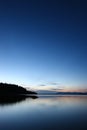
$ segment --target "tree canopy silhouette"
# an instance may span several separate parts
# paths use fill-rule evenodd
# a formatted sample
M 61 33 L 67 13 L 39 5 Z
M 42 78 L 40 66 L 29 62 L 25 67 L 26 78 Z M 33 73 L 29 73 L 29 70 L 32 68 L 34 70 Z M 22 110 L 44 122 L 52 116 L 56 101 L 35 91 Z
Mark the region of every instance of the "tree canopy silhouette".
M 26 90 L 26 89 L 22 87 L 17 85 L 4 83 L 0 83 L 0 96 L 3 95 L 17 95 L 21 94 L 19 95 L 24 94 L 38 94 L 35 92 Z

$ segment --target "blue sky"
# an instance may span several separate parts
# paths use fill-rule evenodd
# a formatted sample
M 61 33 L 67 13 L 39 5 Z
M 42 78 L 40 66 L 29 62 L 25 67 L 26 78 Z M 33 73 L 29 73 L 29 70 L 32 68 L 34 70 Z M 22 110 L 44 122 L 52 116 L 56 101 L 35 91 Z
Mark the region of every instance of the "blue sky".
M 0 82 L 7 82 L 11 83 L 27 85 L 32 86 L 38 86 L 42 84 L 49 86 L 50 86 L 49 82 L 59 84 L 55 87 L 63 86 L 67 86 L 71 87 L 82 86 L 87 85 L 87 6 L 87 2 L 83 1 L 74 0 L 70 2 L 69 0 L 64 1 L 50 0 L 36 0 L 26 1 L 12 0 L 14 1 L 9 0 L 0 1 Z M 40 87 L 43 88 L 43 85 Z

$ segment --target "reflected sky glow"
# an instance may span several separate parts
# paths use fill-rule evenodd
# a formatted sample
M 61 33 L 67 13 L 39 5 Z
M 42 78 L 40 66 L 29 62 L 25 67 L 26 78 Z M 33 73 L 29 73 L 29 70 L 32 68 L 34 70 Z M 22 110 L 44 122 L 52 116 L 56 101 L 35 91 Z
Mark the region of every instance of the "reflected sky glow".
M 28 129 L 37 130 L 35 129 L 42 130 L 46 129 L 48 130 L 48 128 L 51 130 L 61 128 L 59 129 L 63 130 L 66 128 L 77 130 L 84 130 L 82 129 L 86 130 L 87 128 L 87 96 L 57 96 L 59 97 L 53 96 L 47 96 L 43 97 L 42 95 L 42 97 L 35 99 L 28 99 L 28 98 L 24 101 L 17 103 L 6 105 L 5 103 L 3 107 L 0 103 L 0 129 L 2 129 L 7 130 L 5 129 L 19 130 L 20 128 L 24 130 L 24 129 Z

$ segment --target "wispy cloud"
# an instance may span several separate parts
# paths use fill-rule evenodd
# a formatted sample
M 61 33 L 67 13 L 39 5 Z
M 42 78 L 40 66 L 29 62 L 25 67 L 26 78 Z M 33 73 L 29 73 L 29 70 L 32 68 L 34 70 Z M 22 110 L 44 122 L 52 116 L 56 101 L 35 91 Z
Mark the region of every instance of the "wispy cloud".
M 57 82 L 48 82 L 46 83 L 37 85 L 40 86 L 57 86 L 61 84 Z
M 64 89 L 62 88 L 51 88 L 51 90 L 55 91 L 62 90 Z
M 46 84 L 40 84 L 37 86 L 46 86 Z
M 37 87 L 38 90 L 42 90 L 55 91 L 63 90 L 64 88 L 60 83 L 56 82 L 45 82 L 47 83 L 38 84 Z
M 47 91 L 56 92 L 60 92 L 58 91 L 63 92 L 87 92 L 87 88 L 86 90 L 87 86 L 87 85 L 83 86 L 68 86 L 62 85 L 62 84 L 58 82 L 53 81 L 51 82 L 41 82 L 37 84 L 37 85 L 33 87 L 35 90 Z
M 46 84 L 53 85 L 60 85 L 60 83 L 54 82 L 49 82 Z

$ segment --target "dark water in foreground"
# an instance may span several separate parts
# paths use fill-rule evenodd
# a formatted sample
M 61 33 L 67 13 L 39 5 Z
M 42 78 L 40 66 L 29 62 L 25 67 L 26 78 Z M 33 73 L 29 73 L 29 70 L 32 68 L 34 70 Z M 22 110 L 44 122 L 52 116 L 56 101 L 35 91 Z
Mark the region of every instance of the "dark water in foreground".
M 40 97 L 36 99 L 28 98 L 25 99 L 21 101 L 13 103 L 3 103 L 5 104 L 0 103 L 0 130 L 87 130 L 87 96 L 56 96 L 47 96 L 43 97 Z

